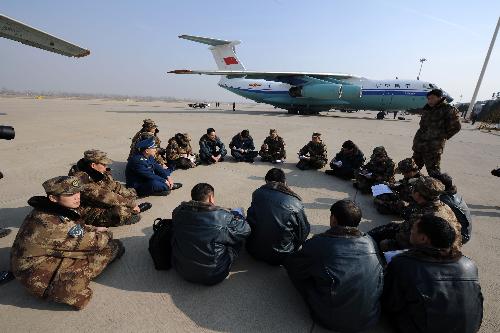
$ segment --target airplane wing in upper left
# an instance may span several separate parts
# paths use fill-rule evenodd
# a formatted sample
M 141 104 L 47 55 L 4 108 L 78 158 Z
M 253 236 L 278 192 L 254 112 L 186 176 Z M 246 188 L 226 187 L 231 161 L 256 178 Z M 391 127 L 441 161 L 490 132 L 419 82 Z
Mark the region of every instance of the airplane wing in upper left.
M 23 44 L 31 46 L 70 57 L 83 57 L 90 54 L 90 50 L 81 47 L 29 26 L 8 17 L 0 14 L 0 37 L 6 38 L 23 43 Z

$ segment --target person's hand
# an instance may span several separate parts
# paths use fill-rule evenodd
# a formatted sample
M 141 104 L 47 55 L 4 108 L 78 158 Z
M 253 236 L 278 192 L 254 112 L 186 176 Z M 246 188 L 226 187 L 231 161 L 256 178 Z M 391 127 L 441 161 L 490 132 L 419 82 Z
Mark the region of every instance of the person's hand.
M 99 232 L 104 232 L 108 231 L 108 228 L 106 227 L 96 227 L 96 231 Z
M 214 158 L 216 163 L 217 162 L 220 160 L 221 156 L 222 155 L 219 155 Z
M 134 212 L 139 213 L 140 213 L 140 209 L 138 205 L 136 205 L 133 209 Z
M 171 189 L 174 183 L 172 177 L 168 176 L 166 180 L 167 187 L 168 185 L 170 189 Z
M 212 155 L 211 158 L 214 162 L 217 162 L 218 160 L 218 158 Z

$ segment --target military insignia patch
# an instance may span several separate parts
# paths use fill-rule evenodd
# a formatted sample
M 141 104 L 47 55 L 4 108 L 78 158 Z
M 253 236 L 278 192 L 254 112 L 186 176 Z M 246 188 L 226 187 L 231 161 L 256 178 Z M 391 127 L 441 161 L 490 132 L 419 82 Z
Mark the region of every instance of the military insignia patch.
M 72 186 L 77 187 L 79 186 L 79 181 L 78 180 L 74 180 L 72 183 Z
M 81 225 L 78 224 L 74 226 L 68 231 L 68 235 L 71 237 L 75 238 L 83 236 L 84 232 L 84 230 Z

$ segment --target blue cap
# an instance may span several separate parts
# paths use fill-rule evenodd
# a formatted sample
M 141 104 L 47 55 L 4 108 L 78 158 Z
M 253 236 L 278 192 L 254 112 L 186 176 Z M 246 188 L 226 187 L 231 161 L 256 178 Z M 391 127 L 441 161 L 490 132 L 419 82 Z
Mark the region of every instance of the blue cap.
M 143 149 L 156 148 L 156 144 L 154 139 L 152 138 L 147 138 L 136 143 L 136 148 L 141 149 Z

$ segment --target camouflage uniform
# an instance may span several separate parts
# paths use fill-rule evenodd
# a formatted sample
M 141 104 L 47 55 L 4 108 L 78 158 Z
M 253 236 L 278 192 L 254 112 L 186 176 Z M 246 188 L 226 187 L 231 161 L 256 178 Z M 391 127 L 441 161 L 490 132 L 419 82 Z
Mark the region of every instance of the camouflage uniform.
M 415 135 L 412 148 L 414 152 L 413 158 L 420 169 L 425 165 L 429 175 L 440 172 L 440 163 L 446 140 L 448 140 L 458 132 L 461 128 L 458 111 L 455 107 L 449 105 L 444 100 L 433 108 L 427 105 L 423 108 L 422 116 L 420 122 L 420 126 Z
M 98 150 L 89 150 L 84 153 L 84 157 L 74 166 L 70 169 L 69 174 L 78 178 L 83 187 L 81 195 L 81 205 L 79 211 L 86 224 L 97 226 L 112 227 L 126 224 L 133 215 L 137 213 L 132 210 L 138 205 L 136 203 L 137 195 L 135 190 L 127 188 L 119 182 L 115 181 L 109 172 L 101 173 L 91 168 L 90 163 L 99 163 L 107 165 L 112 162 L 105 153 Z
M 164 153 L 164 149 L 160 148 L 161 142 L 157 135 L 158 131 L 157 127 L 153 120 L 149 119 L 144 119 L 142 129 L 136 133 L 132 139 L 132 142 L 130 147 L 130 151 L 128 159 L 129 159 L 137 153 L 136 145 L 138 142 L 148 138 L 153 138 L 158 149 L 155 159 L 160 165 L 166 165 L 167 163 L 162 156 Z M 149 132 L 153 129 L 156 129 L 155 133 Z
M 410 178 L 405 177 L 399 181 L 393 184 L 388 184 L 393 193 L 380 195 L 374 198 L 374 204 L 378 212 L 382 214 L 392 214 L 401 216 L 406 208 L 414 201 L 412 197 L 413 186 L 416 180 L 421 176 L 418 172 L 416 175 Z M 399 162 L 396 172 L 406 173 L 419 170 L 412 158 L 408 158 Z
M 302 159 L 298 162 L 296 166 L 302 170 L 315 169 L 320 169 L 324 167 L 328 163 L 327 152 L 327 147 L 322 141 L 318 142 L 311 141 L 303 147 L 299 152 L 299 156 L 309 156 L 309 159 Z M 313 136 L 320 136 L 319 133 L 314 133 Z
M 395 182 L 394 173 L 395 175 L 395 165 L 391 158 L 389 158 L 385 149 L 382 145 L 374 149 L 369 162 L 355 172 L 355 178 L 354 186 L 360 190 L 364 194 L 370 193 L 371 189 L 371 186 L 382 183 L 391 184 Z
M 176 168 L 185 169 L 194 168 L 200 162 L 198 154 L 194 154 L 191 145 L 191 140 L 190 136 L 186 133 L 182 134 L 178 132 L 175 136 L 169 139 L 167 147 L 165 149 L 165 154 L 168 162 L 171 166 L 175 166 Z
M 43 298 L 70 305 L 78 309 L 84 308 L 91 299 L 92 291 L 89 287 L 90 281 L 101 273 L 109 263 L 123 254 L 124 248 L 120 241 L 112 239 L 112 233 L 108 231 L 97 231 L 96 227 L 85 225 L 76 211 L 59 205 L 51 201 L 46 197 L 31 197 L 28 203 L 34 208 L 26 218 L 20 228 L 13 245 L 11 253 L 11 269 L 16 278 L 34 295 Z M 80 191 L 81 187 L 77 178 L 63 176 L 46 181 L 43 185 L 47 193 L 55 195 L 68 194 L 73 194 Z
M 456 239 L 452 247 L 455 250 L 460 250 L 462 243 L 461 226 L 451 208 L 439 200 L 439 195 L 444 192 L 445 187 L 440 181 L 430 177 L 420 177 L 415 183 L 415 192 L 417 192 L 427 200 L 424 204 L 420 205 L 416 203 L 409 208 L 405 220 L 401 223 L 391 223 L 372 229 L 369 233 L 378 244 L 384 240 L 388 240 L 388 244 L 389 250 L 404 249 L 410 248 L 410 235 L 413 224 L 419 220 L 423 215 L 430 214 L 443 218 L 455 229 Z
M 286 155 L 285 144 L 283 138 L 277 135 L 274 139 L 271 135 L 265 139 L 263 144 L 260 149 L 259 154 L 261 156 L 261 160 L 265 162 L 274 162 L 278 160 L 282 160 L 286 159 Z M 270 130 L 270 134 L 274 133 L 277 131 L 273 129 Z

